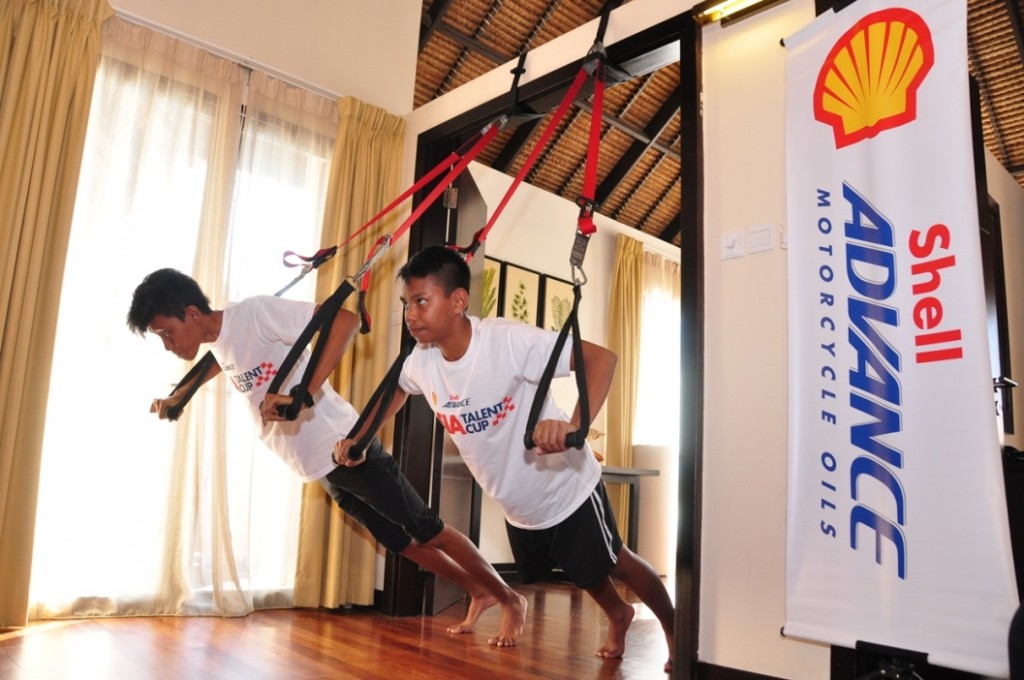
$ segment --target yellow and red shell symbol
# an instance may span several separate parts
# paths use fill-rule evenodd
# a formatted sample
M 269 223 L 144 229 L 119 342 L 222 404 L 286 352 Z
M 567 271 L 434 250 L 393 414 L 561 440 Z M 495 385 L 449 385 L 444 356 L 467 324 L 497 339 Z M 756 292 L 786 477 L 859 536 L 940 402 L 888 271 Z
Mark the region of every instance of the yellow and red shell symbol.
M 814 114 L 816 119 L 832 127 L 838 149 L 905 124 L 916 119 L 916 92 L 934 63 L 934 47 L 928 26 L 918 14 L 903 8 L 890 8 L 864 16 L 836 42 L 820 70 L 814 92 Z

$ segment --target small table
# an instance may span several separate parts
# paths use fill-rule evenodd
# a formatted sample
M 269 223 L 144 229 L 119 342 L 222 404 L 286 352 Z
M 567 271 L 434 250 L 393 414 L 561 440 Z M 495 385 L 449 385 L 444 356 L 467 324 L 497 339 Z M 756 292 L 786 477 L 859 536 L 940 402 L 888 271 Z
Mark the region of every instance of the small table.
M 660 471 L 656 469 L 629 468 L 608 466 L 602 466 L 602 479 L 607 483 L 625 484 L 629 486 L 628 497 L 628 504 L 629 512 L 626 543 L 627 547 L 635 553 L 637 549 L 639 504 L 640 500 L 640 478 L 647 476 L 660 476 Z

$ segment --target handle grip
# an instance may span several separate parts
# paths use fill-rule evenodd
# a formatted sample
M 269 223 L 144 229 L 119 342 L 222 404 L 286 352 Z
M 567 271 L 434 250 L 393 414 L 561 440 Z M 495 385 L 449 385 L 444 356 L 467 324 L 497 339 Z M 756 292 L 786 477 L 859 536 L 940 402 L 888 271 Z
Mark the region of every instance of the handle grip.
M 582 429 L 567 433 L 564 443 L 564 448 L 567 449 L 571 448 L 580 449 L 583 447 L 586 437 L 586 432 Z M 533 431 L 527 431 L 524 435 L 524 445 L 529 451 L 536 447 L 533 438 Z
M 288 404 L 280 404 L 276 407 L 279 414 L 283 417 L 290 421 L 294 421 L 304 407 L 312 407 L 314 403 L 311 395 L 299 383 L 291 388 L 289 393 L 292 398 L 292 402 Z

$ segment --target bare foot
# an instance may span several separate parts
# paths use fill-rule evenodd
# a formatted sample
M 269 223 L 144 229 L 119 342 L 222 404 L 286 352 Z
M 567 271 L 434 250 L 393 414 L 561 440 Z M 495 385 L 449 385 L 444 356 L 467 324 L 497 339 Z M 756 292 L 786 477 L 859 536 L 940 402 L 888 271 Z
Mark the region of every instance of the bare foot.
M 497 599 L 490 595 L 482 597 L 471 597 L 469 607 L 465 618 L 461 623 L 447 627 L 446 632 L 450 634 L 463 634 L 473 632 L 481 615 L 488 609 L 498 603 Z
M 621 610 L 621 614 L 614 617 L 609 617 L 608 631 L 607 638 L 603 646 L 596 652 L 596 656 L 602 657 L 606 659 L 622 658 L 625 648 L 625 640 L 627 632 L 635 615 L 635 611 L 632 606 L 628 605 Z
M 671 658 L 670 660 L 669 660 L 665 663 L 664 668 L 664 672 L 667 673 L 671 673 L 672 671 L 673 662 Z
M 488 640 L 488 644 L 500 647 L 512 647 L 517 645 L 524 628 L 528 603 L 522 595 L 516 594 L 516 600 L 512 603 L 503 607 L 503 616 L 501 626 L 498 635 Z
M 666 637 L 668 645 L 669 653 L 669 657 L 668 661 L 664 665 L 664 673 L 670 673 L 672 672 L 674 657 L 674 647 L 673 649 L 674 642 L 670 634 L 666 633 Z

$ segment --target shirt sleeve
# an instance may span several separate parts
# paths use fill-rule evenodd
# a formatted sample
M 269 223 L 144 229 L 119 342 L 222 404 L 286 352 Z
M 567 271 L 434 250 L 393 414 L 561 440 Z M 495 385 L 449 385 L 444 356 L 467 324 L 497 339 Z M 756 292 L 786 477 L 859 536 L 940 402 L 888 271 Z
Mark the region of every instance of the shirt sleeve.
M 420 387 L 415 378 L 416 373 L 415 365 L 420 362 L 422 355 L 422 351 L 418 348 L 414 348 L 404 362 L 400 373 L 398 387 L 408 395 L 414 395 L 423 394 L 422 388 Z
M 539 382 L 554 350 L 559 333 L 524 324 L 517 324 L 509 326 L 509 348 L 525 379 L 532 383 Z M 573 337 L 569 335 L 558 358 L 553 378 L 563 377 L 570 374 L 570 360 Z
M 312 318 L 316 305 L 312 302 L 283 299 L 273 296 L 258 296 L 256 299 L 259 305 L 259 328 L 268 341 L 278 342 L 290 346 L 294 346 Z

